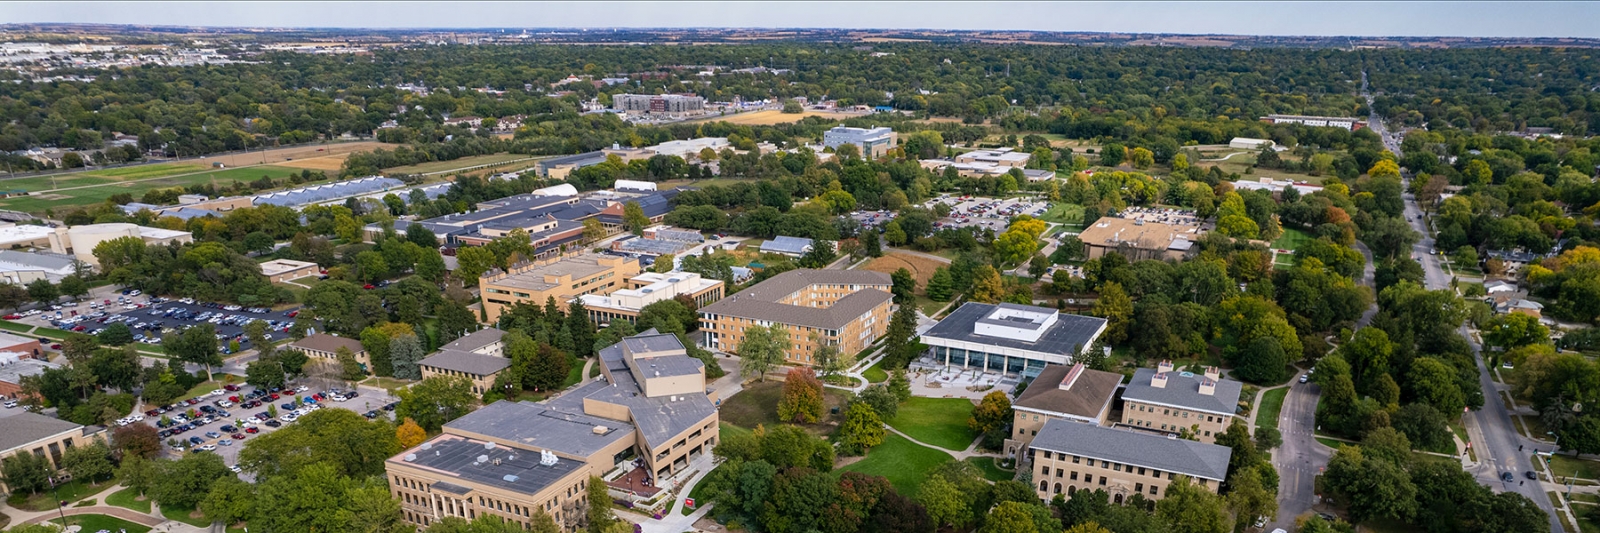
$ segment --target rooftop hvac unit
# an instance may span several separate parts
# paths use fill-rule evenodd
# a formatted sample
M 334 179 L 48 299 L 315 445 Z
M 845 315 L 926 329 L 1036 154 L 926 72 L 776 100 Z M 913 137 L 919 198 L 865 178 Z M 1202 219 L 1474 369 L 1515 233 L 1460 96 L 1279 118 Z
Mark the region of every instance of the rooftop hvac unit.
M 542 450 L 540 464 L 543 466 L 553 466 L 558 463 L 559 459 L 554 453 L 547 450 Z
M 432 443 L 423 443 L 420 447 L 420 449 L 425 450 L 429 450 L 433 447 Z
M 404 456 L 404 461 L 409 462 L 413 462 L 417 459 L 417 455 L 415 453 L 411 453 Z
M 496 444 L 492 442 L 486 442 L 483 446 L 485 450 L 493 450 L 496 448 Z
M 507 482 L 514 483 L 519 479 L 517 475 L 507 474 L 502 479 Z
M 605 434 L 608 430 L 608 428 L 602 425 L 597 425 L 592 428 L 592 432 L 597 435 L 601 435 Z
M 489 459 L 487 455 L 480 455 L 477 457 L 475 462 L 480 463 L 488 462 Z

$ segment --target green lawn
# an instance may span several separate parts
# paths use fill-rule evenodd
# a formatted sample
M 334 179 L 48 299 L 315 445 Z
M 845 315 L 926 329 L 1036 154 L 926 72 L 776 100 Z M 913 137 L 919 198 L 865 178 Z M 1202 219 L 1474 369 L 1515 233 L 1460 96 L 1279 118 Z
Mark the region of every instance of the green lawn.
M 583 370 L 585 359 L 573 356 L 569 360 L 569 372 L 561 388 L 564 389 L 578 383 L 584 379 Z
M 1323 437 L 1315 437 L 1315 440 L 1320 443 L 1336 450 L 1345 444 L 1341 441 Z
M 1292 228 L 1283 228 L 1283 234 L 1273 241 L 1270 245 L 1271 248 L 1278 249 L 1297 250 L 1301 245 L 1316 239 L 1311 234 Z
M 0 321 L 0 328 L 9 331 L 22 333 L 26 333 L 32 330 L 34 326 L 8 321 Z
M 721 468 L 727 463 L 722 463 L 715 467 L 701 478 L 701 481 L 692 488 L 688 496 L 696 502 L 697 506 L 704 506 L 709 500 L 706 492 L 704 480 L 719 468 Z M 693 513 L 695 509 L 692 509 L 686 506 L 680 505 L 680 512 L 684 515 L 689 515 Z
M 137 500 L 138 494 L 136 489 L 128 488 L 113 493 L 106 497 L 105 503 L 108 505 L 126 508 L 144 513 L 149 513 L 152 506 L 151 502 L 148 498 L 144 500 Z
M 886 382 L 889 378 L 889 373 L 883 367 L 884 361 L 882 359 L 861 373 L 870 383 L 881 383 Z
M 965 460 L 975 466 L 982 472 L 984 477 L 992 481 L 997 481 L 1010 480 L 1015 478 L 1015 471 L 1001 468 L 997 463 L 996 458 L 990 457 L 970 457 Z
M 888 479 L 898 492 L 909 497 L 915 496 L 928 472 L 942 463 L 953 460 L 951 456 L 941 451 L 917 445 L 909 440 L 892 433 L 888 433 L 883 444 L 871 449 L 865 459 L 851 464 L 835 471 L 839 473 L 854 472 L 882 476 Z
M 1289 389 L 1284 387 L 1267 391 L 1261 399 L 1260 410 L 1255 419 L 1258 428 L 1271 428 L 1276 429 L 1283 402 Z
M 781 397 L 783 382 L 769 378 L 765 383 L 755 383 L 745 388 L 738 394 L 724 400 L 721 409 L 721 420 L 748 429 L 753 429 L 759 425 L 773 426 L 784 422 L 777 417 L 777 405 Z M 824 389 L 825 405 L 829 409 L 836 407 L 842 409 L 850 396 L 849 392 L 836 389 Z M 836 415 L 826 412 L 816 425 L 804 426 L 816 433 L 822 434 L 831 433 L 833 428 L 829 423 L 836 423 L 842 420 L 842 414 Z
M 12 495 L 5 501 L 13 507 L 31 511 L 44 511 L 56 509 L 55 496 L 70 503 L 78 501 L 107 488 L 106 483 L 96 484 L 90 484 L 83 481 L 72 481 L 61 485 L 52 491 L 48 488 L 36 494 L 30 495 L 18 493 Z
M 1071 225 L 1079 225 L 1083 224 L 1084 207 L 1080 205 L 1065 203 L 1055 203 L 1039 218 L 1049 222 Z
M 492 154 L 488 155 L 471 156 L 447 161 L 434 161 L 407 166 L 397 167 L 386 169 L 387 172 L 397 174 L 419 174 L 446 171 L 465 168 L 481 165 L 499 163 L 520 159 L 525 159 L 531 157 L 525 154 Z
M 133 522 L 106 515 L 90 514 L 92 515 L 78 515 L 66 517 L 65 525 L 77 525 L 81 527 L 80 532 L 94 532 L 103 530 L 110 531 L 125 531 L 129 533 L 147 533 L 151 528 Z M 57 518 L 50 521 L 58 524 L 62 524 L 62 519 Z
M 966 424 L 975 404 L 965 398 L 938 398 L 914 397 L 900 406 L 897 416 L 888 422 L 891 426 L 922 442 L 956 451 L 962 451 L 969 447 L 977 436 Z
M 193 509 L 186 509 L 174 507 L 162 506 L 160 510 L 162 515 L 169 520 L 174 520 L 202 528 L 208 528 L 212 525 L 210 521 L 202 517 L 191 517 L 191 514 L 195 512 Z
M 266 175 L 278 181 L 292 174 L 300 174 L 299 169 L 273 166 L 259 166 L 210 171 L 192 166 L 181 168 L 171 167 L 161 170 L 150 170 L 125 177 L 110 177 L 98 174 L 101 170 L 72 176 L 70 183 L 65 176 L 56 178 L 52 185 L 47 178 L 32 178 L 12 181 L 6 186 L 26 189 L 34 194 L 28 196 L 0 199 L 0 208 L 42 213 L 45 209 L 80 206 L 100 203 L 118 193 L 128 193 L 138 200 L 146 191 L 202 184 L 230 185 L 236 181 L 254 181 Z M 29 186 L 28 179 L 43 181 Z M 132 169 L 116 169 L 116 171 L 129 171 Z
M 1578 478 L 1594 480 L 1600 478 L 1600 462 L 1578 459 L 1571 456 L 1557 454 L 1552 456 L 1546 456 L 1550 461 L 1548 465 L 1554 475 L 1559 479 L 1576 474 Z

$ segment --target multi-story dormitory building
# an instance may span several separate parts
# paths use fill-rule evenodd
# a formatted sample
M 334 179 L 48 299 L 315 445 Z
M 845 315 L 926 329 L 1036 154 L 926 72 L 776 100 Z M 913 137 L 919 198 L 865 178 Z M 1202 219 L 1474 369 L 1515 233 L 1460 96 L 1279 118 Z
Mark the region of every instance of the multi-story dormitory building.
M 670 477 L 690 472 L 689 463 L 708 454 L 718 440 L 717 397 L 706 389 L 703 362 L 688 356 L 676 336 L 647 331 L 600 351 L 603 377 L 540 403 L 499 401 L 444 425 L 443 434 L 387 460 L 386 469 L 392 494 L 400 501 L 404 519 L 423 528 L 447 516 L 471 520 L 486 513 L 529 527 L 536 513 L 546 512 L 567 530 L 575 529 L 588 504 L 586 490 L 591 478 L 620 469 L 628 472 L 620 480 L 645 479 L 645 492 L 667 485 Z
M 856 353 L 870 345 L 886 332 L 892 313 L 892 282 L 888 274 L 862 270 L 801 270 L 785 272 L 700 309 L 702 344 L 710 348 L 736 352 L 744 339 L 744 329 L 754 326 L 781 326 L 787 330 L 790 342 L 785 361 L 795 364 L 811 364 L 816 341 L 836 346 L 841 353 Z

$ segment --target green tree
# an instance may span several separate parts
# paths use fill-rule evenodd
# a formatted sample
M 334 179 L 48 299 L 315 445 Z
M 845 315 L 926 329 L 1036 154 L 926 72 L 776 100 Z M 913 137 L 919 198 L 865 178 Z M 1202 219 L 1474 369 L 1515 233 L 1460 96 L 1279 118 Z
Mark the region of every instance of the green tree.
M 953 279 L 949 271 L 946 267 L 941 266 L 937 268 L 925 287 L 926 295 L 935 302 L 949 302 L 954 293 Z
M 984 396 L 980 402 L 973 410 L 967 424 L 975 433 L 984 434 L 1002 427 L 1012 420 L 1012 405 L 1006 393 L 999 391 L 992 391 Z
M 626 230 L 636 235 L 642 235 L 644 228 L 650 225 L 650 220 L 644 213 L 638 202 L 630 201 L 624 204 L 623 223 Z
M 4 480 L 10 492 L 34 494 L 46 488 L 53 470 L 48 460 L 41 456 L 30 453 L 17 453 L 0 460 L 0 475 Z
M 607 533 L 608 527 L 618 520 L 611 514 L 612 500 L 607 491 L 605 481 L 601 478 L 594 476 L 590 476 L 587 482 L 587 498 L 590 503 L 586 512 L 589 533 Z
M 452 301 L 447 301 L 438 308 L 438 324 L 436 332 L 440 343 L 447 343 L 482 328 L 474 314 L 463 305 Z
M 883 253 L 880 234 L 875 228 L 868 228 L 862 232 L 858 239 L 860 243 L 862 253 L 868 257 L 882 257 Z
M 864 403 L 871 407 L 878 415 L 880 420 L 887 420 L 892 419 L 897 415 L 900 398 L 892 392 L 886 384 L 877 384 L 865 388 L 858 396 L 854 403 Z
M 1415 513 L 1417 487 L 1412 483 L 1407 473 L 1399 466 L 1389 461 L 1367 457 L 1363 454 L 1360 446 L 1344 446 L 1335 451 L 1322 478 L 1329 491 L 1343 496 L 1343 500 L 1347 501 L 1350 517 L 1358 523 L 1377 518 L 1388 518 L 1405 521 Z
M 972 521 L 966 497 L 957 486 L 941 476 L 930 476 L 922 485 L 916 499 L 926 510 L 933 523 L 940 526 L 948 525 L 959 528 Z
M 1466 399 L 1458 383 L 1457 372 L 1450 364 L 1434 357 L 1420 357 L 1413 361 L 1409 375 L 1410 390 L 1417 400 L 1429 404 L 1442 413 L 1447 413 L 1452 417 L 1462 412 L 1466 405 Z
M 252 485 L 230 476 L 221 479 L 213 485 L 203 500 L 199 502 L 198 508 L 211 522 L 229 525 L 240 523 L 255 514 L 255 497 Z
M 1154 165 L 1154 157 L 1151 151 L 1142 147 L 1135 147 L 1128 154 L 1130 163 L 1134 168 L 1144 170 Z
M 1099 296 L 1091 310 L 1091 315 L 1107 319 L 1107 327 L 1103 337 L 1110 344 L 1119 344 L 1128 338 L 1129 332 L 1129 326 L 1134 310 L 1132 301 L 1121 284 L 1114 282 L 1107 282 L 1100 287 Z
M 458 263 L 454 276 L 469 286 L 476 286 L 483 274 L 495 266 L 496 260 L 494 253 L 486 248 L 477 246 L 464 246 L 457 249 L 456 255 Z
M 97 440 L 90 444 L 77 446 L 69 448 L 62 454 L 61 465 L 63 469 L 72 474 L 73 478 L 95 482 L 108 478 L 114 474 L 115 469 L 111 456 L 111 449 L 102 441 Z
M 765 326 L 756 325 L 745 328 L 743 341 L 739 345 L 738 352 L 741 358 L 741 374 L 746 375 L 759 375 L 762 381 L 765 381 L 765 374 L 785 360 L 790 343 L 788 329 L 781 325 Z
M 105 327 L 100 332 L 96 334 L 99 343 L 111 346 L 120 346 L 128 344 L 134 341 L 133 333 L 127 324 L 119 322 Z
M 984 521 L 983 526 L 978 529 L 978 533 L 1040 533 L 1037 528 L 1028 510 L 1029 504 L 1007 501 L 999 504 L 990 512 Z
M 845 420 L 839 431 L 838 440 L 841 444 L 842 448 L 858 454 L 882 443 L 885 437 L 885 432 L 882 421 L 875 410 L 869 405 L 863 402 L 855 402 L 848 407 L 845 414 Z
M 151 487 L 150 495 L 164 507 L 185 508 L 194 509 L 209 493 L 211 488 L 218 480 L 229 477 L 234 477 L 219 455 L 208 453 L 185 454 L 177 461 L 161 462 L 160 473 Z
M 418 362 L 427 356 L 418 337 L 413 334 L 403 334 L 391 339 L 389 347 L 389 357 L 391 361 L 393 376 L 399 379 L 417 380 L 421 378 Z
M 76 274 L 72 274 L 64 277 L 59 286 L 60 292 L 64 295 L 76 299 L 89 294 L 90 290 L 89 285 L 83 278 Z
M 141 456 L 125 456 L 116 471 L 116 476 L 120 484 L 135 491 L 142 496 L 151 490 L 158 478 L 162 467 L 162 463 L 154 459 Z
M 394 427 L 384 420 L 370 421 L 348 409 L 319 409 L 299 418 L 294 424 L 251 438 L 240 451 L 238 464 L 242 469 L 256 474 L 258 478 L 294 476 L 314 464 L 323 464 L 333 467 L 340 476 L 361 478 L 383 474 L 383 462 L 401 450 Z
M 422 380 L 411 387 L 398 390 L 396 394 L 401 400 L 395 411 L 397 417 L 413 419 L 425 429 L 431 432 L 439 430 L 443 424 L 473 410 L 476 399 L 471 390 L 471 383 L 466 378 L 457 376 L 433 376 Z
M 51 304 L 58 300 L 60 296 L 60 292 L 57 287 L 46 279 L 40 279 L 29 283 L 27 287 L 28 294 L 33 300 L 42 304 Z
M 904 305 L 914 300 L 914 295 L 916 284 L 916 280 L 913 274 L 909 269 L 904 268 L 900 268 L 891 274 L 892 286 L 891 292 L 894 294 L 894 300 L 896 304 Z
M 1226 497 L 1228 507 L 1241 523 L 1253 523 L 1256 517 L 1265 517 L 1271 520 L 1276 519 L 1278 507 L 1275 491 L 1266 486 L 1260 470 L 1272 467 L 1266 464 L 1242 470 L 1229 477 L 1229 491 Z
M 1178 533 L 1226 533 L 1232 531 L 1233 527 L 1232 519 L 1225 508 L 1223 498 L 1195 484 L 1185 476 L 1171 483 L 1166 489 L 1165 497 L 1156 503 L 1155 515 L 1168 525 L 1167 531 Z

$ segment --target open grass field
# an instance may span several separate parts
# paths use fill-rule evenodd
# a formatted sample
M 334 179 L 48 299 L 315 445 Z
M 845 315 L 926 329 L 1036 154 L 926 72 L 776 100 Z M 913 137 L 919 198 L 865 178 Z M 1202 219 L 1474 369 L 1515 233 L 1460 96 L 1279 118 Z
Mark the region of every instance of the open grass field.
M 783 423 L 777 416 L 777 406 L 782 394 L 783 384 L 781 380 L 769 378 L 765 383 L 758 382 L 744 388 L 740 393 L 724 400 L 721 410 L 721 419 L 727 423 L 749 429 L 753 429 L 759 425 L 771 426 Z M 825 409 L 824 415 L 817 424 L 801 425 L 816 434 L 830 434 L 843 419 L 842 412 L 849 396 L 848 392 L 835 389 L 824 389 Z M 830 414 L 831 408 L 840 407 L 841 414 Z
M 896 434 L 888 433 L 883 444 L 871 449 L 864 459 L 834 471 L 838 473 L 853 472 L 882 476 L 888 479 L 898 492 L 909 497 L 915 497 L 920 489 L 920 485 L 927 473 L 942 463 L 953 460 L 951 456 L 944 452 L 918 445 Z
M 1255 421 L 1258 428 L 1271 428 L 1276 429 L 1283 402 L 1289 389 L 1285 387 L 1266 391 L 1261 399 L 1260 410 L 1256 415 Z
M 511 154 L 507 153 L 472 156 L 446 161 L 433 161 L 407 166 L 385 169 L 386 172 L 400 174 L 421 174 L 437 172 L 444 172 L 452 170 L 529 158 L 527 154 Z
M 274 166 L 263 166 L 212 170 L 185 165 L 170 167 L 163 165 L 148 165 L 147 167 L 165 167 L 160 170 L 153 170 L 125 175 L 134 177 L 87 175 L 93 172 L 124 172 L 145 167 L 134 167 L 104 171 L 93 171 L 85 176 L 69 175 L 56 178 L 57 185 L 49 184 L 48 178 L 28 178 L 0 183 L 0 187 L 10 187 L 43 180 L 43 186 L 38 188 L 21 187 L 29 190 L 31 194 L 27 196 L 0 199 L 0 208 L 36 213 L 52 208 L 56 209 L 97 204 L 119 193 L 129 193 L 137 200 L 146 192 L 152 190 L 211 183 L 225 186 L 236 181 L 253 181 L 265 176 L 277 179 L 300 173 L 299 169 Z
M 1315 184 L 1321 182 L 1321 178 L 1307 174 L 1289 172 L 1273 169 L 1255 168 L 1247 175 L 1246 169 L 1252 167 L 1257 159 L 1255 154 L 1240 154 L 1221 161 L 1203 161 L 1197 164 L 1201 166 L 1217 166 L 1225 174 L 1237 173 L 1241 175 L 1241 179 L 1250 180 L 1261 178 L 1271 178 L 1275 180 L 1290 180 Z
M 1066 203 L 1055 203 L 1040 217 L 1042 220 L 1066 225 L 1081 226 L 1083 222 L 1084 211 L 1084 207 L 1079 205 Z
M 1548 465 L 1552 473 L 1559 479 L 1569 476 L 1574 476 L 1583 479 L 1595 480 L 1600 479 L 1600 462 L 1578 459 L 1567 455 L 1557 454 L 1548 457 L 1550 461 Z
M 889 378 L 889 374 L 883 367 L 884 361 L 879 361 L 861 373 L 870 383 L 881 383 L 886 382 Z
M 121 507 L 144 513 L 150 513 L 152 506 L 151 500 L 147 498 L 142 500 L 138 499 L 138 493 L 136 489 L 128 488 L 113 493 L 105 498 L 105 503 L 112 506 Z
M 230 168 L 251 165 L 290 163 L 332 157 L 337 158 L 340 164 L 348 154 L 358 151 L 370 151 L 380 148 L 391 150 L 400 145 L 370 141 L 354 141 L 303 145 L 207 157 L 199 161 L 202 167 L 211 167 L 214 162 L 220 162 Z M 327 163 L 316 161 L 305 167 L 315 170 L 328 170 L 322 167 Z M 284 166 L 300 166 L 295 163 Z M 336 164 L 333 169 L 340 168 Z
M 891 252 L 881 257 L 875 258 L 862 265 L 861 269 L 891 274 L 901 268 L 905 268 L 911 271 L 917 282 L 920 294 L 938 267 L 947 266 L 947 263 L 930 258 L 901 252 Z
M 1297 229 L 1289 228 L 1284 228 L 1282 234 L 1270 244 L 1270 247 L 1276 249 L 1283 249 L 1292 251 L 1296 250 L 1301 246 L 1315 239 L 1315 237 L 1309 233 Z
M 762 110 L 740 113 L 731 115 L 714 117 L 704 120 L 708 122 L 725 122 L 741 125 L 772 125 L 796 122 L 807 116 L 816 116 L 837 120 L 852 117 L 848 115 L 809 110 L 796 114 L 786 114 L 779 110 Z
M 978 436 L 966 424 L 975 405 L 972 401 L 962 398 L 940 398 L 914 397 L 901 405 L 896 417 L 888 421 L 891 426 L 922 442 L 954 451 L 966 450 Z
M 101 531 L 112 531 L 132 533 L 147 533 L 151 528 L 112 516 L 94 514 L 92 515 L 76 515 L 66 517 L 64 525 L 75 525 L 80 527 L 79 531 L 87 533 Z M 63 523 L 61 517 L 50 521 L 59 524 Z
M 991 481 L 1001 481 L 1015 479 L 1015 471 L 1001 468 L 997 463 L 997 459 L 993 457 L 981 456 L 979 457 L 969 457 L 964 459 L 978 468 L 985 478 Z
M 31 511 L 40 511 L 55 510 L 57 501 L 53 497 L 52 491 L 46 490 L 39 493 L 30 495 L 23 493 L 11 494 L 5 502 L 15 508 Z M 85 481 L 74 480 L 60 485 L 54 491 L 54 495 L 58 495 L 61 500 L 71 503 L 82 499 L 105 489 L 109 486 L 110 481 L 97 484 L 92 484 Z

